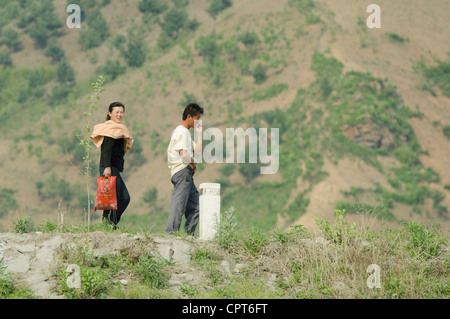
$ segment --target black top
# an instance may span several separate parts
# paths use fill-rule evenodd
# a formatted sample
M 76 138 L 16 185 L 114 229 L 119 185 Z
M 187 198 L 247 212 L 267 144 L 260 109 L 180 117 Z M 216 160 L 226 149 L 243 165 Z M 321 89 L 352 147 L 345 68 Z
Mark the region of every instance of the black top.
M 101 148 L 100 167 L 115 167 L 121 172 L 123 171 L 124 161 L 124 142 L 125 142 L 124 138 L 118 139 L 114 139 L 110 137 L 105 136 Z

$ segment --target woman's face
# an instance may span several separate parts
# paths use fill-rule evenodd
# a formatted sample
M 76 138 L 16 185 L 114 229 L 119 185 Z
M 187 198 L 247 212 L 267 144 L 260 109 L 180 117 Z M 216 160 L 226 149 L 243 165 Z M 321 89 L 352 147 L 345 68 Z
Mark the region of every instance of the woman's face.
M 109 116 L 110 116 L 111 120 L 117 123 L 121 123 L 123 119 L 124 115 L 124 108 L 121 106 L 115 106 L 114 108 L 113 106 L 112 112 L 108 112 Z

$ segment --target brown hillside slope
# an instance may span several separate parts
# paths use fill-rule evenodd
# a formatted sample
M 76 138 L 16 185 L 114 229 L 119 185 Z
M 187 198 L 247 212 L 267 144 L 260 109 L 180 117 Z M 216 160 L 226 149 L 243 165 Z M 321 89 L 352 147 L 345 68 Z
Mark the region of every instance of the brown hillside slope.
M 208 1 L 191 1 L 188 10 L 190 17 L 195 17 L 201 24 L 187 43 L 193 55 L 193 66 L 177 57 L 181 49 L 177 45 L 166 54 L 146 63 L 141 69 L 130 69 L 115 81 L 107 84 L 94 117 L 95 122 L 103 121 L 106 107 L 111 101 L 120 100 L 127 105 L 126 123 L 141 140 L 146 161 L 142 166 L 126 173 L 126 182 L 133 199 L 126 214 L 149 215 L 149 210 L 139 199 L 150 186 L 158 189 L 158 204 L 168 210 L 172 188 L 164 152 L 157 154 L 150 147 L 152 140 L 150 134 L 155 131 L 160 134 L 162 143 L 166 143 L 172 129 L 179 124 L 183 91 L 193 94 L 205 105 L 204 125 L 211 127 L 223 123 L 226 101 L 242 99 L 243 115 L 276 108 L 288 109 L 296 97 L 298 88 L 307 88 L 316 75 L 310 68 L 313 50 L 327 51 L 344 64 L 344 70 L 370 71 L 376 77 L 387 78 L 397 87 L 406 105 L 413 109 L 417 104 L 424 116 L 410 120 L 421 145 L 429 154 L 420 158 L 424 166 L 433 168 L 440 176 L 440 182 L 432 185 L 447 195 L 442 204 L 450 206 L 450 191 L 443 188 L 450 180 L 447 159 L 450 154 L 450 142 L 432 122 L 438 121 L 443 125 L 450 125 L 450 99 L 439 93 L 433 97 L 429 92 L 419 89 L 421 76 L 413 71 L 412 65 L 423 57 L 428 64 L 432 64 L 434 59 L 445 60 L 450 49 L 448 19 L 449 3 L 443 0 L 434 1 L 432 6 L 422 1 L 377 1 L 381 8 L 382 29 L 362 30 L 358 23 L 358 18 L 367 19 L 366 5 L 357 0 L 315 1 L 317 12 L 326 23 L 326 31 L 318 24 L 306 25 L 303 16 L 288 6 L 289 1 L 252 0 L 238 1 L 214 20 L 206 12 Z M 289 83 L 289 88 L 270 100 L 252 101 L 251 94 L 258 86 L 254 84 L 252 76 L 241 76 L 241 84 L 227 83 L 225 87 L 216 90 L 208 79 L 194 73 L 203 61 L 194 47 L 195 40 L 212 32 L 223 33 L 223 38 L 238 33 L 237 29 L 259 31 L 272 20 L 285 30 L 291 48 L 286 55 L 286 64 L 268 71 L 269 77 L 264 86 L 276 83 Z M 11 157 L 11 143 L 1 143 L 0 148 L 1 167 L 3 178 L 2 187 L 17 189 L 16 199 L 21 207 L 18 211 L 2 219 L 0 228 L 9 228 L 14 220 L 20 217 L 31 217 L 37 221 L 47 218 L 55 219 L 57 209 L 54 202 L 41 202 L 36 190 L 35 181 L 47 179 L 54 171 L 60 176 L 75 183 L 84 183 L 79 168 L 72 166 L 56 144 L 42 142 L 45 149 L 45 159 L 41 164 L 36 157 L 27 157 L 27 141 L 20 141 Z M 326 160 L 323 169 L 330 175 L 313 187 L 307 212 L 295 222 L 308 226 L 314 226 L 314 217 L 323 215 L 330 217 L 333 213 L 334 202 L 342 198 L 341 190 L 347 190 L 352 186 L 368 186 L 373 180 L 388 188 L 386 177 L 359 160 L 345 158 L 336 165 Z M 118 51 L 113 49 L 110 39 L 98 49 L 83 52 L 77 41 L 77 30 L 67 30 L 60 40 L 70 62 L 74 67 L 78 81 L 88 78 L 98 65 L 102 65 L 107 57 L 119 57 Z M 42 124 L 47 123 L 51 126 L 53 139 L 83 127 L 82 114 L 89 104 L 85 95 L 70 104 L 70 112 L 58 109 L 45 115 L 31 127 L 26 127 L 13 133 L 19 137 L 30 131 L 39 131 Z M 133 23 L 141 23 L 142 14 L 137 10 L 137 0 L 113 1 L 101 10 L 110 26 L 112 34 L 124 34 Z M 25 50 L 14 54 L 14 64 L 29 67 L 47 60 L 26 39 L 24 43 Z M 204 165 L 204 169 L 196 176 L 196 183 L 211 182 L 219 177 L 218 165 Z M 145 35 L 150 54 L 154 54 L 159 27 L 155 27 Z M 391 43 L 385 34 L 389 32 L 394 32 L 410 40 L 404 43 Z M 409 209 L 397 204 L 394 210 L 397 217 L 410 218 Z M 62 1 L 55 1 L 55 10 L 63 20 L 67 15 Z M 175 61 L 180 78 L 169 75 L 168 65 Z M 304 187 L 300 179 L 290 195 L 291 201 Z M 258 177 L 256 181 L 280 179 L 279 175 Z M 245 182 L 236 172 L 232 177 L 235 182 Z M 443 231 L 448 231 L 450 222 L 442 222 Z M 98 61 L 94 66 L 89 60 L 96 54 Z M 431 219 L 415 215 L 411 217 L 427 221 Z M 98 150 L 94 150 L 94 161 L 100 156 Z M 280 227 L 287 226 L 280 219 Z M 165 75 L 162 81 L 156 75 Z M 382 164 L 390 167 L 390 161 Z

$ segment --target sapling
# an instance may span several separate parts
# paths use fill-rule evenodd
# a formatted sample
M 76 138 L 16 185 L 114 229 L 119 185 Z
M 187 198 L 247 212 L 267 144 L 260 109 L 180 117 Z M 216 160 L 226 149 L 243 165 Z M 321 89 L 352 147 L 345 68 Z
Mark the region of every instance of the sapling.
M 91 83 L 94 90 L 94 94 L 89 96 L 88 98 L 90 102 L 89 106 L 88 111 L 83 114 L 87 118 L 87 122 L 85 126 L 83 132 L 77 131 L 76 135 L 79 140 L 79 144 L 84 148 L 85 155 L 83 157 L 85 168 L 84 174 L 86 183 L 87 197 L 88 204 L 87 209 L 87 214 L 88 232 L 90 227 L 90 208 L 91 204 L 90 197 L 90 192 L 89 187 L 91 183 L 91 152 L 92 146 L 90 137 L 91 133 L 92 121 L 93 112 L 97 109 L 97 105 L 100 98 L 100 94 L 105 90 L 103 85 L 107 78 L 107 77 L 100 74 L 95 83 Z

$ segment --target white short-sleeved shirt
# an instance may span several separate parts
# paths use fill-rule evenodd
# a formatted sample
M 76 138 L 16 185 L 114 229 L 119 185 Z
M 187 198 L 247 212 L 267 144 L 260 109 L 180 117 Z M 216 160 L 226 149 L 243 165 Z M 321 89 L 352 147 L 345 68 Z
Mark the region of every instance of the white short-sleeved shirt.
M 179 150 L 186 150 L 190 157 L 193 157 L 193 152 L 195 148 L 196 144 L 191 137 L 190 131 L 181 124 L 175 128 L 171 135 L 171 139 L 167 150 L 168 166 L 170 169 L 171 177 L 176 173 L 180 171 L 188 165 L 188 163 L 184 163 L 179 153 Z

